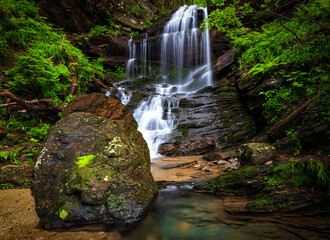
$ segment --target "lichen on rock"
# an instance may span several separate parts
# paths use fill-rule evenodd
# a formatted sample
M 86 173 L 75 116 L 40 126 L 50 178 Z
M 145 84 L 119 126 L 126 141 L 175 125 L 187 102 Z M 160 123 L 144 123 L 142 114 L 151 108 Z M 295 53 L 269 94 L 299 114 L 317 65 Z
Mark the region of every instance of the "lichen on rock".
M 45 228 L 64 227 L 80 224 L 88 224 L 99 223 L 111 225 L 124 225 L 134 223 L 144 217 L 158 194 L 158 188 L 150 172 L 150 159 L 148 147 L 141 134 L 133 127 L 127 125 L 121 121 L 110 120 L 87 113 L 79 112 L 71 114 L 57 122 L 49 131 L 38 157 L 39 161 L 34 170 L 35 179 L 32 188 L 32 193 L 35 198 L 37 213 L 40 219 L 40 225 Z

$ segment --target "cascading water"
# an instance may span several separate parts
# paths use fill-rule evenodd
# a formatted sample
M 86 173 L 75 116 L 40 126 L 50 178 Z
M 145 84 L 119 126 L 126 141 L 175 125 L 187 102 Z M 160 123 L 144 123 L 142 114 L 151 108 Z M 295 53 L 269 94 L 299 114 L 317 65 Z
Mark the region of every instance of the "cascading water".
M 176 126 L 175 118 L 172 113 L 172 109 L 178 107 L 180 98 L 208 86 L 212 85 L 212 79 L 210 45 L 209 34 L 208 30 L 203 31 L 198 28 L 203 20 L 207 18 L 207 9 L 196 5 L 191 6 L 182 6 L 173 15 L 171 19 L 165 26 L 161 37 L 160 56 L 160 83 L 155 85 L 155 91 L 153 95 L 142 101 L 136 109 L 133 114 L 139 125 L 138 129 L 143 135 L 148 144 L 152 159 L 159 157 L 158 149 L 161 144 L 169 140 L 171 133 Z M 140 78 L 151 74 L 150 66 L 148 67 L 148 58 L 151 54 L 153 45 L 148 43 L 148 39 L 147 36 L 139 43 L 135 43 L 133 40 L 129 40 L 130 58 L 127 64 L 126 72 L 129 80 Z

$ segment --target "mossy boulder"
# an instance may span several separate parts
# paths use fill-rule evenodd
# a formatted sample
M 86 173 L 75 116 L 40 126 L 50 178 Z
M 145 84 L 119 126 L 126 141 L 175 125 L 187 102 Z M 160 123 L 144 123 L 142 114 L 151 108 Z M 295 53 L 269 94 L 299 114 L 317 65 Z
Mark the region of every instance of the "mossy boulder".
M 268 144 L 264 143 L 246 143 L 248 144 L 243 144 L 238 147 L 237 150 L 237 154 L 239 161 L 240 162 L 242 166 L 263 164 L 269 161 L 275 160 L 276 156 L 276 149 L 272 146 Z
M 66 227 L 78 224 L 92 224 L 125 225 L 137 222 L 144 217 L 156 198 L 158 191 L 157 185 L 153 179 L 150 170 L 150 159 L 148 147 L 140 132 L 133 127 L 126 124 L 122 121 L 111 120 L 88 113 L 79 112 L 72 114 L 56 123 L 49 131 L 44 143 L 41 147 L 34 170 L 34 181 L 32 187 L 32 194 L 35 199 L 37 213 L 40 219 L 40 226 L 44 228 Z
M 244 167 L 238 170 L 230 172 L 204 182 L 197 184 L 196 188 L 218 193 L 223 194 L 233 194 L 243 196 L 251 196 L 257 193 L 264 188 L 264 182 L 262 178 L 258 177 L 259 171 L 258 166 L 247 166 L 249 167 Z

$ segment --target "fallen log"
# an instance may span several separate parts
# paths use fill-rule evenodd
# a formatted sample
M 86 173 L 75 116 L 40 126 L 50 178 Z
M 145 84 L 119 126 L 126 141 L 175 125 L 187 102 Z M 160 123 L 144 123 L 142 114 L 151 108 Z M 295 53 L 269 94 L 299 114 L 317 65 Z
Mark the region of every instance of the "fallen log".
M 23 99 L 16 95 L 6 90 L 3 90 L 3 92 L 0 92 L 0 97 L 5 97 L 10 99 L 16 103 L 24 109 L 28 111 L 51 111 L 60 112 L 61 110 L 61 106 L 57 107 L 46 106 L 42 106 L 36 105 L 38 106 L 29 105 L 32 104 L 27 101 L 24 101 Z M 47 99 L 39 99 L 41 100 L 36 100 L 40 103 L 49 103 L 54 101 L 55 100 Z M 7 104 L 2 104 L 5 105 Z
M 287 117 L 282 121 L 274 126 L 265 133 L 272 139 L 277 139 L 280 134 L 282 134 L 285 129 L 288 129 L 290 124 L 306 109 L 313 99 L 314 98 L 312 98 L 308 100 L 301 106 Z
M 27 104 L 34 104 L 47 103 L 51 103 L 55 101 L 56 100 L 50 99 L 38 99 L 34 100 L 31 100 L 23 101 Z M 0 108 L 3 108 L 7 107 L 19 105 L 17 102 L 13 102 L 5 104 L 0 104 Z

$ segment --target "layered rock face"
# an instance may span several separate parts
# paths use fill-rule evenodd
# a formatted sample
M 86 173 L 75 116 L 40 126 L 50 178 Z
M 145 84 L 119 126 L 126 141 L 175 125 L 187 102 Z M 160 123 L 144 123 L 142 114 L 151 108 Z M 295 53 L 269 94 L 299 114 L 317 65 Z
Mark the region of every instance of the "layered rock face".
M 146 23 L 142 15 L 144 15 L 146 19 L 150 21 L 153 19 L 156 8 L 149 0 L 139 1 L 141 3 L 137 5 L 136 1 L 130 0 L 117 1 L 113 0 L 65 0 L 67 1 L 59 0 L 38 0 L 37 3 L 41 13 L 44 16 L 53 24 L 58 27 L 64 28 L 67 31 L 77 33 L 82 33 L 87 32 L 96 25 L 107 25 L 107 19 L 113 17 L 118 21 L 131 28 L 141 30 L 146 27 Z M 128 14 L 133 6 L 138 6 L 142 14 Z M 110 12 L 113 16 L 108 16 Z
M 131 113 L 119 100 L 105 96 L 104 94 L 98 93 L 94 93 L 92 94 L 83 94 L 78 96 L 77 99 L 72 102 L 68 107 L 64 109 L 62 117 L 66 117 L 75 112 L 86 112 L 91 113 L 98 116 L 113 120 L 118 120 L 122 121 L 129 126 L 133 127 L 133 128 L 137 129 L 137 123 L 133 117 Z
M 51 128 L 39 153 L 35 167 L 34 178 L 32 193 L 35 199 L 37 213 L 40 218 L 40 225 L 45 228 L 65 227 L 80 224 L 97 224 L 124 225 L 133 223 L 142 219 L 146 214 L 158 194 L 158 188 L 150 172 L 150 159 L 148 147 L 141 134 L 135 128 L 124 123 L 124 121 L 107 119 L 90 113 L 76 112 L 62 119 Z

